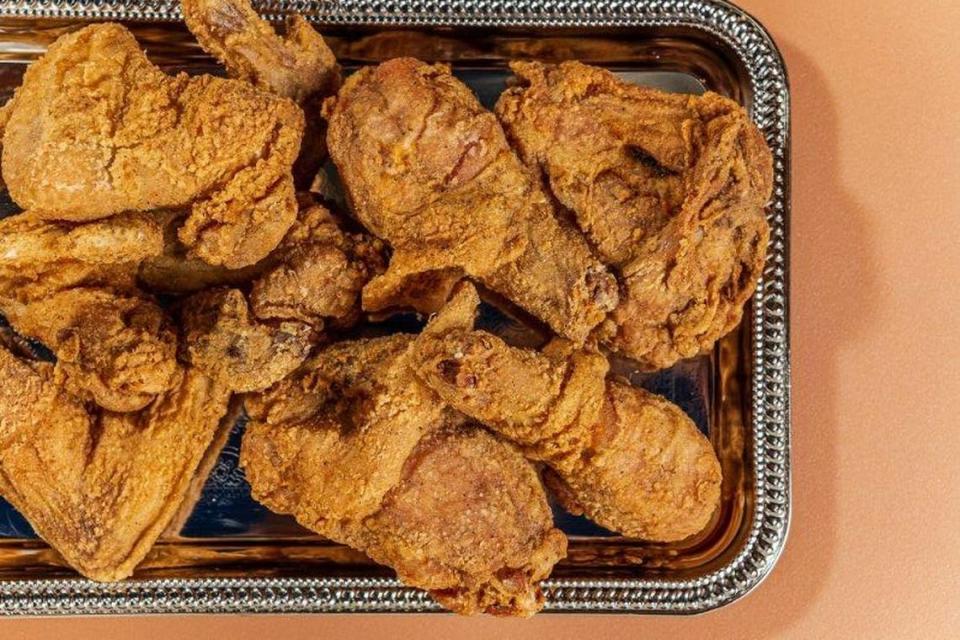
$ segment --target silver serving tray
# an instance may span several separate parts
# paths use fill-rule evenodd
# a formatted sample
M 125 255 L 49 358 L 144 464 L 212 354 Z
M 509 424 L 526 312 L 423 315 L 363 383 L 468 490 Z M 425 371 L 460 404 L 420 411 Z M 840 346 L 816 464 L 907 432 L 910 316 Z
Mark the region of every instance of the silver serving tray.
M 714 87 L 742 101 L 764 133 L 774 155 L 775 188 L 768 214 L 772 232 L 767 264 L 740 331 L 720 343 L 714 354 L 683 363 L 661 376 L 634 380 L 638 384 L 655 387 L 685 408 L 711 437 L 736 480 L 725 487 L 723 513 L 715 524 L 716 533 L 682 547 L 631 544 L 587 524 L 558 513 L 559 525 L 578 539 L 571 564 L 545 583 L 547 611 L 697 613 L 728 604 L 749 592 L 770 572 L 782 549 L 788 528 L 790 507 L 789 233 L 789 92 L 783 60 L 765 29 L 741 10 L 720 0 L 583 1 L 483 0 L 278 0 L 255 3 L 270 18 L 297 11 L 331 31 L 380 34 L 422 29 L 427 33 L 400 43 L 389 38 L 365 50 L 350 49 L 360 63 L 418 46 L 416 38 L 450 38 L 451 57 L 458 60 L 454 36 L 466 42 L 475 34 L 481 44 L 470 54 L 478 71 L 464 70 L 465 78 L 484 99 L 485 86 L 494 98 L 504 73 L 484 61 L 490 42 L 522 55 L 536 55 L 539 34 L 551 34 L 551 42 L 578 57 L 598 56 L 629 78 L 636 63 L 635 79 L 679 91 L 698 91 L 712 64 L 731 69 L 729 85 L 714 78 Z M 171 538 L 133 579 L 109 585 L 70 576 L 8 507 L 0 504 L 0 614 L 42 615 L 65 614 L 220 612 L 419 612 L 440 610 L 427 594 L 371 572 L 328 570 L 355 561 L 346 551 L 306 540 L 261 514 L 241 524 L 241 545 L 235 547 L 222 512 L 210 516 L 210 503 L 230 501 L 242 479 L 235 465 L 241 422 L 228 441 L 183 529 Z M 25 1 L 0 1 L 0 32 L 18 34 L 0 43 L 0 59 L 21 65 L 41 51 L 59 28 L 81 19 L 168 23 L 181 19 L 176 0 Z M 647 43 L 637 49 L 621 44 L 591 49 L 576 39 L 594 37 Z M 173 67 L 183 62 L 159 40 L 153 51 Z M 277 531 L 288 531 L 269 546 L 256 546 Z M 245 554 L 259 554 L 260 565 L 236 561 Z M 31 29 L 48 34 L 31 42 Z M 321 555 L 328 564 L 301 560 Z

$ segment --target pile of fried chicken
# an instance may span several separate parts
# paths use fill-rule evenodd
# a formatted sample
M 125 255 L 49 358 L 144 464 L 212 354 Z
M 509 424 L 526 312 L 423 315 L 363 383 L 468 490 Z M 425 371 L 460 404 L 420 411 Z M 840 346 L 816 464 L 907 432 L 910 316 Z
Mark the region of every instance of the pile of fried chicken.
M 0 344 L 0 494 L 11 502 L 72 568 L 97 581 L 129 577 L 173 518 L 241 403 L 249 416 L 240 462 L 257 500 L 327 538 L 353 546 L 455 612 L 531 616 L 545 603 L 539 584 L 566 554 L 567 538 L 554 526 L 545 486 L 561 505 L 625 536 L 654 541 L 679 541 L 706 528 L 720 502 L 721 468 L 709 442 L 678 406 L 611 375 L 607 356 L 618 353 L 653 371 L 703 352 L 736 326 L 761 274 L 769 234 L 764 211 L 772 183 L 771 157 L 762 136 L 739 105 L 718 95 L 675 95 L 626 83 L 608 71 L 578 63 L 514 62 L 515 80 L 489 112 L 447 66 L 403 57 L 360 69 L 344 80 L 332 51 L 303 17 L 293 16 L 280 35 L 243 0 L 183 0 L 185 21 L 204 49 L 224 63 L 229 78 L 167 74 L 151 64 L 130 32 L 118 24 L 95 24 L 64 35 L 29 67 L 16 94 L 1 110 L 3 182 L 21 213 L 0 220 L 0 310 L 10 324 Z M 555 336 L 541 349 L 520 348 L 473 326 L 481 293 L 520 309 Z M 430 317 L 421 333 L 349 340 L 350 327 L 406 308 Z M 310 185 L 327 156 L 335 164 L 348 206 L 339 211 Z M 39 361 L 24 338 L 46 345 L 56 361 Z

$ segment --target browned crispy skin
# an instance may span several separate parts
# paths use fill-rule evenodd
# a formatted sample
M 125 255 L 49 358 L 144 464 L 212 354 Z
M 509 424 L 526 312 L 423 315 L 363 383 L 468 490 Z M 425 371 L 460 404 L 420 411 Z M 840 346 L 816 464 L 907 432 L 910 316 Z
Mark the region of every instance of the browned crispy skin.
M 512 446 L 471 425 L 466 425 L 413 377 L 408 358 L 412 336 L 396 335 L 384 338 L 334 344 L 310 360 L 300 372 L 247 401 L 251 419 L 242 446 L 241 461 L 255 498 L 274 511 L 293 514 L 301 524 L 327 537 L 362 550 L 375 560 L 393 567 L 404 582 L 427 590 L 443 605 L 462 614 L 486 612 L 504 615 L 529 615 L 542 608 L 543 600 L 538 584 L 565 553 L 565 537 L 552 526 L 550 509 L 535 471 Z
M 286 23 L 285 36 L 279 36 L 268 22 L 260 18 L 247 0 L 181 0 L 185 23 L 204 49 L 223 63 L 231 77 L 245 80 L 263 89 L 300 103 L 317 95 L 332 95 L 340 86 L 340 68 L 332 52 L 323 39 L 301 15 L 290 16 Z
M 115 411 L 134 411 L 144 407 L 175 383 L 179 368 L 176 358 L 177 333 L 165 312 L 151 301 L 138 296 L 119 295 L 103 289 L 72 288 L 30 304 L 8 318 L 19 333 L 41 341 L 57 355 L 56 371 L 58 378 L 62 376 L 67 390 L 80 398 L 93 400 L 102 407 Z
M 296 321 L 262 322 L 252 316 L 246 299 L 239 289 L 216 288 L 195 294 L 182 302 L 182 323 L 183 339 L 181 350 L 183 359 L 214 378 L 225 381 L 236 392 L 247 392 L 267 387 L 291 373 L 304 361 L 318 337 L 308 324 Z
M 159 224 L 147 214 L 123 214 L 108 219 L 86 223 L 53 222 L 40 219 L 28 212 L 0 219 L 0 297 L 3 313 L 10 314 L 16 305 L 25 305 L 72 287 L 102 287 L 125 292 L 135 291 L 137 266 L 141 261 L 162 251 L 163 241 Z
M 662 398 L 626 384 L 606 379 L 608 364 L 602 355 L 576 349 L 568 341 L 557 340 L 541 352 L 511 347 L 490 333 L 472 330 L 472 313 L 478 301 L 473 288 L 461 288 L 435 322 L 442 324 L 418 338 L 414 356 L 419 377 L 453 407 L 520 445 L 527 457 L 549 464 L 563 490 L 557 493 L 566 506 L 608 528 L 628 536 L 657 541 L 675 541 L 703 530 L 719 503 L 721 477 L 719 463 L 708 441 L 679 408 Z
M 324 105 L 329 121 L 328 146 L 357 217 L 369 229 L 394 249 L 387 273 L 373 280 L 364 292 L 364 309 L 379 311 L 401 302 L 412 303 L 424 312 L 439 299 L 419 282 L 425 273 L 447 285 L 458 272 L 474 278 L 549 324 L 556 332 L 581 342 L 617 303 L 616 283 L 575 231 L 559 223 L 545 194 L 510 148 L 496 119 L 444 65 L 429 65 L 406 57 L 362 69 L 347 79 L 337 97 Z
M 764 262 L 769 232 L 763 209 L 772 191 L 772 160 L 761 134 L 738 104 L 711 92 L 699 97 L 668 93 L 623 82 L 608 71 L 576 62 L 546 65 L 530 61 L 511 64 L 520 84 L 503 93 L 495 111 L 524 161 L 541 174 L 558 201 L 573 212 L 578 225 L 603 259 L 621 275 L 621 303 L 599 332 L 607 346 L 631 356 L 650 368 L 661 368 L 705 350 L 740 322 L 743 304 L 753 292 Z
M 324 326 L 325 321 L 341 327 L 351 325 L 360 317 L 360 293 L 370 279 L 384 271 L 384 248 L 382 242 L 362 233 L 352 233 L 342 230 L 338 221 L 324 206 L 314 204 L 305 207 L 277 251 L 278 260 L 253 283 L 250 298 L 252 308 L 257 318 L 292 320 L 307 323 L 318 329 Z
M 259 17 L 247 0 L 182 0 L 181 4 L 186 24 L 204 49 L 224 64 L 230 77 L 247 81 L 262 89 L 293 100 L 303 107 L 306 117 L 306 129 L 300 154 L 294 169 L 298 186 L 306 186 L 315 176 L 326 155 L 326 128 L 320 113 L 322 99 L 336 93 L 341 83 L 341 70 L 334 55 L 320 34 L 300 15 L 288 16 L 285 25 L 285 36 L 279 36 L 270 24 Z
M 323 206 L 308 201 L 303 203 L 297 220 L 278 247 L 257 264 L 236 270 L 215 267 L 198 260 L 186 258 L 175 240 L 169 238 L 164 248 L 164 255 L 147 259 L 140 267 L 139 280 L 152 290 L 176 293 L 187 293 L 222 285 L 241 286 L 250 284 L 250 303 L 255 316 L 263 320 L 295 320 L 309 324 L 318 331 L 328 323 L 340 327 L 352 325 L 360 317 L 360 294 L 365 284 L 375 275 L 384 272 L 384 243 L 366 234 L 343 231 L 338 219 Z
M 294 103 L 259 90 L 244 82 L 210 77 L 168 76 L 150 63 L 131 34 L 118 24 L 96 24 L 61 37 L 28 70 L 13 100 L 3 137 L 3 176 L 14 201 L 40 218 L 78 221 L 100 218 L 131 210 L 189 207 L 190 212 L 178 234 L 192 255 L 210 263 L 235 268 L 256 262 L 277 245 L 295 218 L 297 209 L 291 167 L 297 156 L 304 125 L 303 113 Z
M 135 288 L 135 276 L 140 259 L 160 250 L 162 243 L 158 224 L 145 215 L 127 214 L 89 223 L 57 223 L 40 220 L 28 213 L 0 220 L 0 310 L 20 333 L 45 343 L 57 355 L 56 376 L 71 393 L 115 411 L 139 410 L 174 384 L 178 370 L 176 359 L 176 333 L 163 311 Z
M 182 372 L 173 388 L 141 412 L 120 414 L 87 408 L 58 386 L 50 364 L 27 363 L 0 346 L 0 490 L 0 494 L 23 514 L 42 538 L 61 554 L 68 564 L 87 577 L 103 581 L 119 580 L 130 575 L 152 546 L 179 505 L 198 464 L 212 440 L 227 405 L 229 391 L 193 368 Z
M 221 265 L 212 265 L 198 258 L 188 257 L 189 249 L 181 243 L 177 237 L 177 231 L 182 224 L 186 213 L 179 211 L 170 211 L 160 220 L 163 230 L 163 242 L 162 253 L 147 257 L 140 265 L 137 277 L 139 283 L 150 291 L 177 294 L 191 293 L 215 286 L 237 286 L 247 284 L 277 262 L 279 254 L 278 247 L 256 263 L 235 269 L 231 269 Z
M 213 376 L 225 377 L 236 391 L 245 392 L 266 388 L 289 374 L 300 365 L 320 339 L 322 331 L 328 323 L 341 328 L 352 324 L 359 318 L 360 292 L 372 275 L 384 269 L 381 243 L 364 234 L 343 232 L 334 217 L 323 206 L 313 205 L 303 209 L 297 222 L 269 259 L 262 272 L 253 282 L 248 297 L 240 289 L 212 288 L 190 296 L 181 303 L 185 344 L 181 350 L 184 358 Z

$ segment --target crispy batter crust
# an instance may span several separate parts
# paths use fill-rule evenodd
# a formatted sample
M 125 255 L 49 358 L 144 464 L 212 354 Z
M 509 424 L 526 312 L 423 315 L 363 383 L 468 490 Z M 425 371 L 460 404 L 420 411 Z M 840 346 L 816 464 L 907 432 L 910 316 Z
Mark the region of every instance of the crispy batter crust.
M 179 233 L 192 254 L 212 264 L 238 267 L 255 262 L 276 246 L 297 215 L 291 167 L 297 156 L 304 127 L 303 112 L 292 102 L 258 90 L 246 83 L 207 76 L 168 76 L 150 63 L 131 34 L 118 24 L 97 24 L 59 38 L 27 71 L 15 95 L 3 137 L 3 176 L 13 199 L 22 207 L 43 218 L 76 221 L 100 218 L 131 210 L 189 207 L 191 211 Z
M 249 400 L 248 409 L 252 419 L 244 439 L 240 461 L 257 500 L 276 512 L 293 514 L 301 524 L 325 536 L 362 550 L 375 560 L 393 567 L 404 582 L 429 590 L 444 606 L 463 614 L 486 612 L 507 615 L 531 615 L 544 604 L 538 584 L 566 551 L 564 535 L 552 527 L 551 513 L 537 475 L 515 448 L 451 414 L 426 387 L 416 381 L 409 363 L 410 336 L 397 335 L 384 338 L 335 344 L 318 354 L 297 374 Z
M 403 301 L 429 312 L 438 299 L 419 283 L 425 274 L 433 279 L 441 271 L 445 280 L 458 272 L 473 277 L 548 323 L 556 332 L 581 342 L 616 304 L 617 292 L 614 280 L 575 231 L 557 221 L 546 195 L 510 148 L 495 117 L 483 108 L 468 88 L 450 74 L 448 68 L 403 57 L 361 70 L 349 78 L 337 97 L 324 105 L 329 121 L 328 146 L 357 216 L 372 232 L 392 245 L 393 253 L 387 273 L 371 282 L 363 294 L 367 310 L 382 310 Z M 419 290 L 427 294 L 419 300 L 414 293 Z
M 549 65 L 533 62 L 516 62 L 511 65 L 520 82 L 502 95 L 495 109 L 509 136 L 528 166 L 537 171 L 558 201 L 573 212 L 576 222 L 603 260 L 617 271 L 621 282 L 621 303 L 598 333 L 607 346 L 635 358 L 648 368 L 663 368 L 705 350 L 739 323 L 743 305 L 754 290 L 764 262 L 769 232 L 763 209 L 772 190 L 772 159 L 761 135 L 740 105 L 709 91 L 701 97 L 671 94 L 621 81 L 609 71 L 575 62 Z
M 445 317 L 449 310 L 442 311 L 435 326 L 417 340 L 414 357 L 418 377 L 450 405 L 519 445 L 527 457 L 547 463 L 562 483 L 564 503 L 603 526 L 628 536 L 657 541 L 678 540 L 703 530 L 719 504 L 721 476 L 719 463 L 708 441 L 682 410 L 663 398 L 634 387 L 606 379 L 608 364 L 603 356 L 574 348 L 568 341 L 557 340 L 541 352 L 511 347 L 490 333 L 472 330 L 472 311 L 478 301 L 474 290 L 464 287 L 456 294 L 449 308 L 456 320 Z

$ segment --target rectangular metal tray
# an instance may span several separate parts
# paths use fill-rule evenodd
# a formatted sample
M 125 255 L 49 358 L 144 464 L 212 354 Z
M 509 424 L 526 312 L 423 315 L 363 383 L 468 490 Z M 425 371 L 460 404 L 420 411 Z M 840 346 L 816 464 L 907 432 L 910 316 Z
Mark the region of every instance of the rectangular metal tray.
M 402 55 L 453 62 L 455 71 L 491 106 L 509 73 L 504 65 L 511 58 L 578 59 L 613 69 L 628 79 L 680 92 L 718 91 L 746 105 L 774 151 L 775 193 L 768 212 L 772 233 L 766 269 L 740 329 L 721 341 L 713 352 L 654 375 L 630 375 L 633 382 L 667 396 L 686 410 L 715 445 L 725 473 L 721 508 L 709 527 L 699 537 L 676 544 L 654 544 L 627 540 L 556 509 L 557 524 L 570 535 L 570 553 L 545 584 L 549 611 L 697 613 L 721 606 L 746 594 L 770 572 L 785 542 L 790 510 L 789 331 L 789 93 L 783 61 L 768 34 L 751 17 L 727 3 L 709 0 L 528 2 L 524 0 L 273 1 L 257 5 L 272 18 L 294 10 L 314 19 L 347 69 Z M 103 585 L 76 577 L 10 506 L 0 500 L 0 614 L 156 613 L 160 612 L 433 611 L 439 608 L 422 592 L 404 586 L 361 554 L 319 538 L 254 503 L 237 464 L 242 418 L 233 429 L 217 459 L 209 461 L 205 482 L 131 580 Z M 132 29 L 153 60 L 169 70 L 216 71 L 180 23 L 176 0 L 0 2 L 0 97 L 16 87 L 26 65 L 60 34 L 90 20 L 121 19 Z M 492 312 L 486 322 L 503 332 L 514 330 Z

